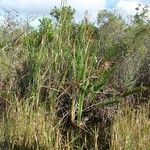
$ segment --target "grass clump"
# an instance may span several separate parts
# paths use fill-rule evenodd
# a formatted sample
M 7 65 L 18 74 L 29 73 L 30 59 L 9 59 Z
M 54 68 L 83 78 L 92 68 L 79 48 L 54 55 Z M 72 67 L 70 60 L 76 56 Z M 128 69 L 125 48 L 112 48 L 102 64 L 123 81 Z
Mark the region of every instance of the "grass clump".
M 56 132 L 55 127 L 55 121 L 51 115 L 55 115 L 53 114 L 48 114 L 45 110 L 44 108 L 40 107 L 36 110 L 34 110 L 32 106 L 27 103 L 29 102 L 24 103 L 23 105 L 19 102 L 17 102 L 11 106 L 11 109 L 7 110 L 7 112 L 1 121 L 0 133 L 1 135 L 1 141 L 0 141 L 3 148 L 10 149 L 50 149 L 54 147 L 55 143 L 53 143 L 54 133 Z
M 144 106 L 135 110 L 134 111 L 131 107 L 127 106 L 127 107 L 119 111 L 115 118 L 114 124 L 112 129 L 112 133 L 111 148 L 113 150 L 121 150 L 119 149 L 127 150 L 131 149 L 132 150 L 136 149 L 140 150 L 144 149 L 145 150 L 149 150 L 150 144 L 150 135 L 149 137 L 150 129 L 149 110 L 149 106 Z

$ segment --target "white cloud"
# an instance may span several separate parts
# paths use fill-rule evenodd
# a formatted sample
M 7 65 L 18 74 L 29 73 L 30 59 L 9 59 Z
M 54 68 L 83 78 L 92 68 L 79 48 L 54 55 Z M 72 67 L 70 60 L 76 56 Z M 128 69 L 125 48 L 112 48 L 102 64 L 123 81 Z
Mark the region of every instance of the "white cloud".
M 120 10 L 122 12 L 126 13 L 128 15 L 132 15 L 136 13 L 135 7 L 136 8 L 140 2 L 135 0 L 120 0 L 117 4 L 117 6 L 116 6 L 118 10 Z
M 37 11 L 37 12 L 39 11 L 40 13 L 44 13 L 48 12 L 50 8 L 54 7 L 55 5 L 58 6 L 60 5 L 60 0 L 42 0 L 44 1 L 38 0 L 1 0 L 0 3 L 0 7 L 2 8 L 11 9 L 9 8 L 18 9 L 22 11 L 29 12 Z
M 89 14 L 91 15 L 91 19 L 96 18 L 97 14 L 98 11 L 106 8 L 106 0 L 70 0 L 68 1 L 69 5 L 70 5 L 74 8 L 75 8 L 78 13 L 77 15 L 77 19 L 78 17 L 80 21 L 80 19 L 81 15 L 83 19 L 84 13 L 84 12 L 88 10 Z
M 50 9 L 54 8 L 54 6 L 58 6 L 59 7 L 61 3 L 61 0 L 27 0 L 1 0 L 0 3 L 0 8 L 11 9 L 9 8 L 18 9 L 21 11 L 26 12 L 37 12 L 41 14 L 41 13 L 45 14 L 50 12 Z M 72 6 L 72 7 L 76 9 L 77 15 L 76 15 L 79 20 L 80 20 L 80 17 L 83 16 L 85 11 L 88 10 L 92 17 L 95 18 L 98 11 L 99 10 L 104 9 L 106 6 L 106 0 L 68 0 L 68 4 Z
M 40 0 L 2 0 L 0 1 L 0 5 L 1 7 L 10 8 L 17 8 L 29 10 L 47 10 L 49 8 L 56 6 L 60 6 L 61 2 L 61 0 L 42 0 L 44 1 Z M 68 0 L 68 3 L 72 6 L 78 9 L 85 9 L 94 10 L 95 7 L 97 9 L 98 7 L 101 8 L 105 7 L 105 2 L 106 4 L 105 0 Z

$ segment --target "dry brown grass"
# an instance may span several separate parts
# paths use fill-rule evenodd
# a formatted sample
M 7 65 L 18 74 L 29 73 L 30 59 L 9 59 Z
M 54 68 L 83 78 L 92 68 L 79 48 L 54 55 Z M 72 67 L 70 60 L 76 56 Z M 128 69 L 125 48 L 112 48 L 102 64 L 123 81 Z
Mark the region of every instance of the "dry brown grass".
M 138 109 L 134 110 L 128 106 L 122 110 L 119 111 L 115 119 L 112 131 L 112 138 L 111 142 L 112 144 L 111 149 L 114 150 L 149 150 L 150 148 L 150 121 L 149 114 L 150 116 L 149 106 L 142 107 Z

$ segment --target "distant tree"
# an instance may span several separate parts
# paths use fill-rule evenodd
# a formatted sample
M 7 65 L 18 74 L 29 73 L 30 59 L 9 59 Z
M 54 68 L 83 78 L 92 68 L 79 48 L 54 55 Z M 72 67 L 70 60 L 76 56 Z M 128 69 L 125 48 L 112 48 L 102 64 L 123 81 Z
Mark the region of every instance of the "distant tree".
M 122 16 L 115 14 L 117 13 L 110 12 L 106 10 L 103 10 L 99 12 L 97 16 L 97 24 L 99 28 L 99 32 L 98 30 L 99 35 L 98 44 L 99 42 L 99 47 L 100 51 L 99 52 L 101 57 L 107 59 L 105 60 L 116 59 L 121 58 L 121 56 L 125 51 L 125 49 L 123 41 L 124 33 L 125 23 L 121 17 Z
M 150 20 L 148 14 L 150 12 L 149 8 L 150 10 L 150 7 L 147 5 L 143 7 L 139 4 L 137 8 L 135 8 L 136 10 L 136 15 L 134 17 L 134 21 L 132 22 L 139 24 L 139 23 L 142 24 L 146 23 L 150 23 Z
M 115 13 L 107 11 L 108 10 L 101 10 L 103 11 L 99 11 L 99 13 L 97 15 L 97 22 L 98 26 L 106 25 L 106 23 L 117 20 L 121 19 L 121 16 L 115 14 Z
M 51 12 L 50 15 L 53 16 L 51 17 L 55 19 L 56 24 L 63 23 L 68 23 L 66 24 L 71 23 L 73 23 L 71 22 L 75 20 L 74 19 L 75 9 L 72 9 L 71 6 L 65 6 L 61 8 L 59 8 L 55 7 Z

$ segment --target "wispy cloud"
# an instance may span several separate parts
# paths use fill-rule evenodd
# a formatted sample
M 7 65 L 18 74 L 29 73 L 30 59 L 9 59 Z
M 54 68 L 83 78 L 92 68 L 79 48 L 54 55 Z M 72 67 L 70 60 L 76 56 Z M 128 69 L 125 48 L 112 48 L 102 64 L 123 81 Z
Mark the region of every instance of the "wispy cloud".
M 106 9 L 106 0 L 72 0 L 68 1 L 68 4 L 72 6 L 72 7 L 76 9 L 77 13 L 76 15 L 79 20 L 81 19 L 79 18 L 83 18 L 84 14 L 85 11 L 89 11 L 87 12 L 91 15 L 91 19 L 95 19 L 99 10 Z
M 46 14 L 50 12 L 51 9 L 55 6 L 59 7 L 61 3 L 61 0 L 26 0 L 1 0 L 0 3 L 0 8 L 3 9 L 3 8 L 8 9 L 16 9 L 22 12 L 29 13 L 33 12 L 43 15 L 41 14 Z M 105 9 L 106 7 L 106 0 L 68 0 L 67 3 L 72 6 L 72 7 L 76 9 L 76 17 L 79 21 L 81 17 L 82 19 L 83 17 L 84 13 L 87 9 L 89 12 L 90 15 L 91 13 L 92 18 L 95 18 L 98 11 L 98 10 Z
M 136 12 L 135 8 L 137 7 L 140 2 L 141 4 L 141 2 L 133 0 L 128 1 L 130 0 L 121 0 L 117 3 L 116 8 L 117 9 L 129 15 L 135 14 Z
M 35 11 L 40 13 L 44 13 L 48 12 L 50 8 L 54 7 L 55 5 L 58 6 L 60 5 L 60 0 L 42 0 L 44 1 L 38 0 L 1 0 L 0 3 L 0 8 L 11 9 L 11 8 L 21 10 L 19 11 L 28 12 L 34 12 L 32 11 L 36 12 Z
M 55 6 L 60 6 L 61 2 L 61 0 L 42 0 L 44 1 L 38 0 L 1 0 L 0 3 L 0 7 L 3 8 L 8 8 L 19 9 L 25 11 L 37 11 L 44 12 L 49 11 L 49 9 L 54 7 Z M 68 3 L 73 7 L 79 10 L 85 10 L 94 11 L 95 9 L 104 8 L 106 3 L 105 0 L 68 0 Z

